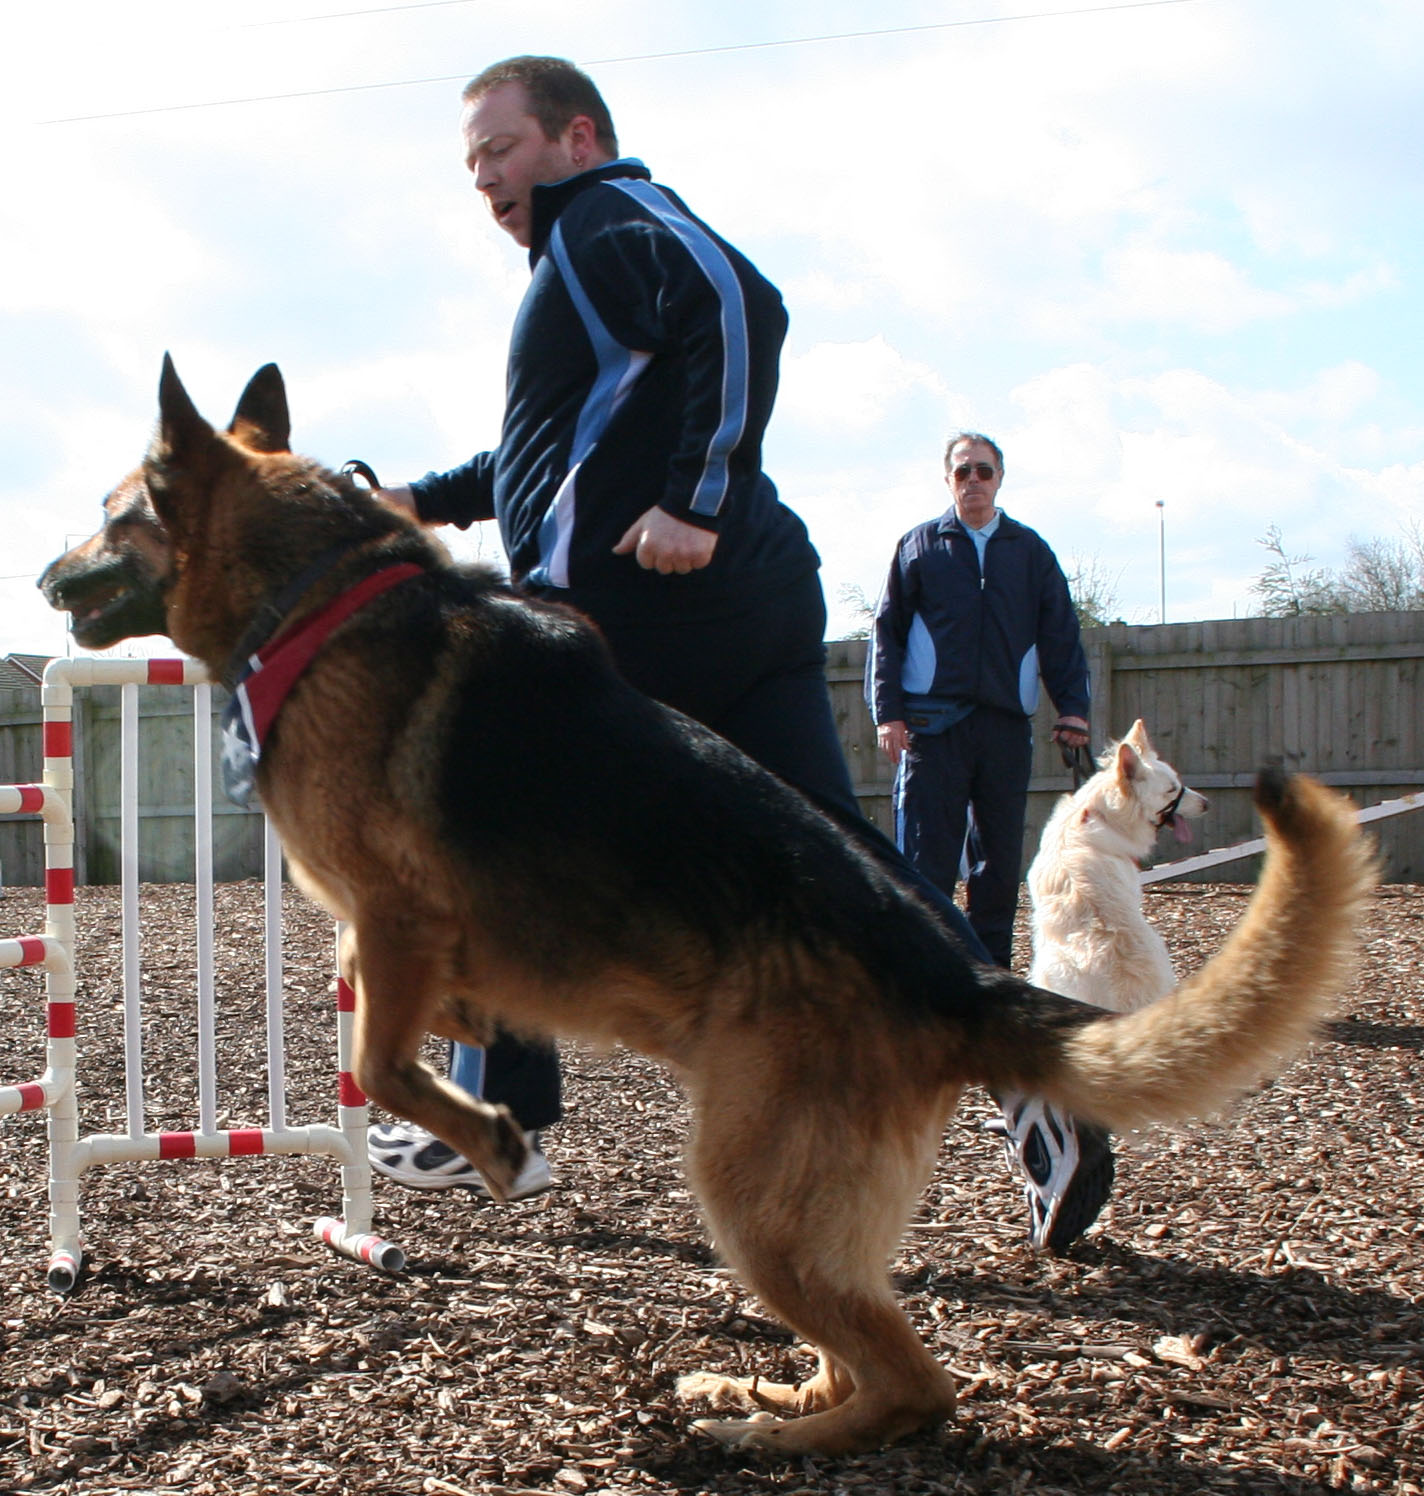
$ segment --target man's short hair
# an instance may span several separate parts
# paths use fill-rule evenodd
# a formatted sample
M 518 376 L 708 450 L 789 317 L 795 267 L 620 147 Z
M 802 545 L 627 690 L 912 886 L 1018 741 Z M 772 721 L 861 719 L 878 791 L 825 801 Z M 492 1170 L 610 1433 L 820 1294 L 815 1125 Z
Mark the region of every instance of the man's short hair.
M 567 60 L 554 57 L 524 55 L 493 64 L 470 81 L 462 92 L 462 102 L 473 104 L 495 88 L 508 83 L 518 83 L 524 88 L 532 116 L 537 120 L 546 139 L 556 142 L 574 118 L 582 114 L 592 119 L 598 144 L 616 158 L 618 143 L 610 113 L 593 80 Z
M 946 445 L 944 455 L 944 463 L 946 471 L 950 471 L 952 449 L 960 443 L 967 441 L 981 443 L 989 447 L 994 454 L 996 464 L 1000 472 L 1004 472 L 1004 461 L 1002 451 L 996 442 L 982 433 L 970 431 L 961 431 L 951 436 Z

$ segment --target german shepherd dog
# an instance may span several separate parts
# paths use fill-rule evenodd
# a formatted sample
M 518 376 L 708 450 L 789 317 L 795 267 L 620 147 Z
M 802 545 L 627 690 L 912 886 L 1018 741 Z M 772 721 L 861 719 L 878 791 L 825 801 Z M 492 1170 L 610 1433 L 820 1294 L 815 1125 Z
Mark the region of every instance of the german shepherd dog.
M 287 399 L 274 365 L 253 378 L 226 433 L 205 422 L 165 360 L 158 429 L 141 467 L 110 495 L 105 533 L 51 565 L 41 586 L 91 642 L 151 621 L 221 677 L 249 647 L 255 618 L 290 631 L 378 572 L 409 570 L 330 633 L 286 697 L 265 741 L 255 780 L 299 883 L 351 929 L 345 956 L 357 990 L 355 1079 L 377 1104 L 425 1126 L 475 1163 L 499 1195 L 522 1164 L 523 1139 L 509 1115 L 466 1096 L 417 1061 L 424 1033 L 481 1042 L 492 1025 L 627 1045 L 674 1067 L 696 1114 L 686 1165 L 719 1248 L 766 1307 L 819 1349 L 819 1370 L 800 1386 L 691 1375 L 679 1391 L 753 1416 L 698 1422 L 714 1438 L 801 1456 L 865 1450 L 951 1416 L 955 1389 L 896 1304 L 886 1268 L 965 1085 L 1043 1094 L 1068 1111 L 1116 1130 L 1219 1108 L 1305 1043 L 1348 974 L 1355 923 L 1374 876 L 1348 802 L 1311 780 L 1265 772 L 1255 791 L 1271 847 L 1256 897 L 1220 955 L 1169 998 L 1133 1015 L 1107 1014 L 971 962 L 934 914 L 800 796 L 701 726 L 652 702 L 623 681 L 597 631 L 571 610 L 526 599 L 487 571 L 454 566 L 434 539 L 345 478 L 287 450 Z

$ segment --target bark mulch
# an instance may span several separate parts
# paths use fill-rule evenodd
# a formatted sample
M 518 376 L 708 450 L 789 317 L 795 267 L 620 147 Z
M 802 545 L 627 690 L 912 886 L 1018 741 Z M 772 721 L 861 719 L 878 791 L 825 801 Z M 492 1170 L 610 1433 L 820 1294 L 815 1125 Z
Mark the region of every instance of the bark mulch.
M 89 1264 L 72 1296 L 48 1292 L 44 1122 L 32 1114 L 0 1122 L 0 1492 L 370 1493 L 875 1493 L 1424 1493 L 1424 1230 L 1420 1182 L 1424 1145 L 1424 889 L 1390 886 L 1378 894 L 1363 930 L 1362 974 L 1315 1051 L 1216 1125 L 1123 1139 L 1115 1201 L 1067 1261 L 1038 1260 L 1023 1245 L 1024 1208 L 995 1148 L 977 1132 L 989 1104 L 975 1093 L 952 1124 L 939 1169 L 893 1265 L 910 1316 L 962 1383 L 959 1421 L 869 1457 L 781 1463 L 708 1444 L 671 1395 L 678 1374 L 711 1367 L 792 1379 L 809 1368 L 803 1351 L 717 1263 L 678 1168 L 685 1107 L 669 1077 L 636 1055 L 567 1049 L 567 1121 L 547 1137 L 558 1186 L 540 1199 L 498 1209 L 461 1190 L 422 1197 L 378 1181 L 376 1229 L 408 1250 L 408 1272 L 389 1278 L 333 1255 L 311 1235 L 312 1218 L 339 1209 L 337 1169 L 327 1159 L 297 1158 L 104 1166 L 83 1181 Z M 149 1064 L 148 1127 L 191 1128 L 197 1121 L 190 887 L 144 889 L 144 1041 Z M 260 889 L 241 883 L 218 889 L 220 1126 L 266 1123 Z M 287 892 L 288 1124 L 335 1121 L 329 921 Z M 118 892 L 80 890 L 83 1131 L 124 1129 Z M 1242 912 L 1246 888 L 1164 885 L 1147 894 L 1182 971 L 1206 959 Z M 34 971 L 0 972 L 0 1084 L 30 1081 L 43 1069 L 43 990 Z M 0 935 L 34 934 L 43 919 L 36 891 L 9 889 L 0 900 Z

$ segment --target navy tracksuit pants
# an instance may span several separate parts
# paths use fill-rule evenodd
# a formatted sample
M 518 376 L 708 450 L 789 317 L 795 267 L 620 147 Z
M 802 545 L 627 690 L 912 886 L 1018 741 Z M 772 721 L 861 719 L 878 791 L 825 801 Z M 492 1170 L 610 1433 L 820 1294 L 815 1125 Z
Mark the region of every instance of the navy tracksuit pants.
M 898 845 L 920 872 L 949 894 L 965 872 L 968 920 L 996 964 L 1009 968 L 1021 869 L 1027 794 L 1033 750 L 1030 718 L 981 705 L 938 735 L 911 732 L 909 750 L 902 758 L 895 781 L 894 800 Z

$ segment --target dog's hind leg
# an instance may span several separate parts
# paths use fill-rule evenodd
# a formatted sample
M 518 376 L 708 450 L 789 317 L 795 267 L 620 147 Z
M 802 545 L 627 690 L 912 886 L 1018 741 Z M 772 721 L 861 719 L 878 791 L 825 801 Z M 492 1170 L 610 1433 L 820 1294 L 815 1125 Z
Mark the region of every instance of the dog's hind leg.
M 726 1444 L 750 1444 L 787 1454 L 840 1454 L 869 1449 L 953 1415 L 955 1395 L 951 1376 L 935 1361 L 895 1301 L 885 1266 L 931 1165 L 953 1096 L 913 1118 L 858 1117 L 798 1095 L 803 1112 L 788 1128 L 785 1119 L 747 1117 L 745 1089 L 736 1102 L 705 1109 L 688 1159 L 718 1246 L 767 1308 L 817 1347 L 821 1368 L 809 1381 L 796 1387 L 701 1374 L 682 1379 L 679 1394 L 759 1412 L 750 1420 L 700 1420 L 696 1427 Z M 806 1415 L 782 1420 L 767 1414 Z
M 787 1455 L 853 1453 L 877 1448 L 892 1440 L 951 1417 L 955 1408 L 954 1384 L 948 1372 L 935 1361 L 895 1301 L 888 1280 L 849 1284 L 824 1275 L 823 1264 L 804 1260 L 762 1261 L 754 1267 L 739 1253 L 728 1252 L 748 1284 L 770 1311 L 817 1344 L 821 1365 L 816 1376 L 798 1387 L 697 1374 L 679 1382 L 680 1396 L 706 1398 L 716 1406 L 766 1410 L 748 1420 L 701 1419 L 695 1427 L 723 1443 L 755 1446 Z M 727 1237 L 719 1230 L 718 1243 L 727 1251 Z M 758 1244 L 750 1242 L 751 1256 L 760 1256 Z M 806 1416 L 768 1417 L 766 1413 Z
M 429 923 L 413 924 L 384 911 L 377 917 L 355 920 L 343 940 L 342 967 L 356 994 L 353 1070 L 357 1085 L 376 1104 L 429 1130 L 478 1167 L 496 1198 L 503 1200 L 527 1157 L 526 1137 L 507 1108 L 479 1101 L 419 1061 L 418 1053 L 429 1024 L 442 1009 L 449 963 L 428 942 Z

